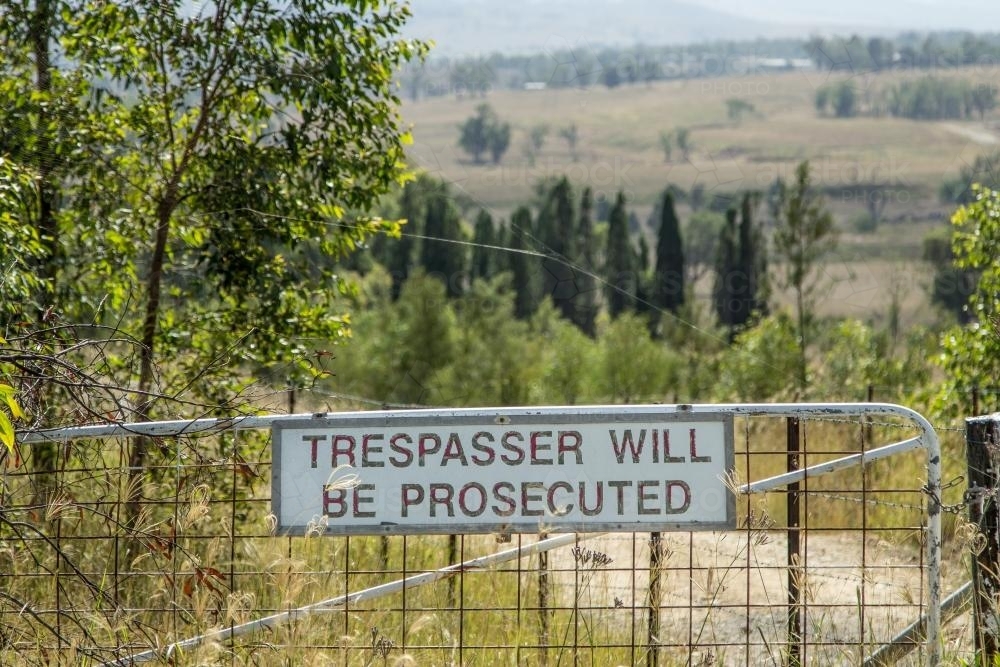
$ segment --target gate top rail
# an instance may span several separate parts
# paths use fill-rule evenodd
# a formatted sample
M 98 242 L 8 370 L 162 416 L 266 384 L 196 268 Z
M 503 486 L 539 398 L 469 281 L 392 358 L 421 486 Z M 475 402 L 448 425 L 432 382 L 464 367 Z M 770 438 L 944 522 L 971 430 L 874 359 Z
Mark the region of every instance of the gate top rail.
M 267 429 L 277 423 L 313 418 L 384 420 L 430 414 L 435 414 L 445 418 L 500 416 L 507 415 L 546 415 L 550 414 L 581 415 L 604 413 L 612 411 L 625 415 L 661 410 L 666 414 L 716 414 L 725 413 L 744 416 L 831 417 L 862 416 L 876 414 L 910 419 L 926 434 L 934 434 L 933 427 L 924 417 L 912 409 L 889 403 L 736 403 L 722 404 L 552 406 L 526 407 L 415 409 L 375 411 L 325 412 L 273 415 L 245 415 L 221 418 L 204 418 L 140 422 L 116 422 L 79 426 L 60 427 L 17 431 L 18 443 L 28 444 L 79 439 L 139 436 L 170 437 L 189 435 L 207 435 L 230 431 Z
M 436 409 L 307 413 L 292 415 L 243 416 L 134 423 L 114 423 L 18 431 L 18 443 L 25 444 L 82 439 L 138 436 L 167 437 L 206 435 L 231 431 L 267 429 L 282 422 L 314 418 L 350 419 L 369 424 L 388 423 L 396 419 L 433 414 L 447 419 L 553 415 L 582 416 L 612 412 L 625 416 L 662 410 L 664 414 L 723 414 L 751 416 L 814 418 L 861 417 L 876 415 L 896 417 L 908 420 L 921 431 L 920 436 L 888 447 L 907 447 L 921 444 L 926 452 L 927 479 L 924 488 L 927 498 L 927 522 L 928 610 L 926 620 L 926 653 L 928 665 L 936 665 L 940 662 L 941 602 L 941 458 L 940 443 L 933 427 L 926 418 L 910 408 L 890 403 L 749 403 L 741 404 L 617 405 L 560 407 L 554 406 L 530 407 Z M 755 491 L 748 485 L 740 490 L 745 493 Z M 859 462 L 867 462 L 871 457 L 861 456 Z

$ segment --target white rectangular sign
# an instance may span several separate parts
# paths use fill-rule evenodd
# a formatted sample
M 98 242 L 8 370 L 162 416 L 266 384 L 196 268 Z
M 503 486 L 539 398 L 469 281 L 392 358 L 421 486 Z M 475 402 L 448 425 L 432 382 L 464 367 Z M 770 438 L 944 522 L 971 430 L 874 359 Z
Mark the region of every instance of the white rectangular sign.
M 735 500 L 724 479 L 733 469 L 732 415 L 667 413 L 654 409 L 604 407 L 374 412 L 279 422 L 273 428 L 272 506 L 281 532 L 301 535 L 311 524 L 324 523 L 328 534 L 374 534 L 686 530 L 732 528 L 735 524 Z

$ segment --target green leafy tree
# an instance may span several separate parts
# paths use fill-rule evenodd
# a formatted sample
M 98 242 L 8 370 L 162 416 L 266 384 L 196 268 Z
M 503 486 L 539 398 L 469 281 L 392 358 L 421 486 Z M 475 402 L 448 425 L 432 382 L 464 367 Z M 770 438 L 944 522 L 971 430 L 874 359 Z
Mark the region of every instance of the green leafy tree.
M 1000 255 L 1000 191 L 976 188 L 977 196 L 974 201 L 959 209 L 952 217 L 953 230 L 952 247 L 957 268 L 979 274 L 975 289 L 969 301 L 969 311 L 974 315 L 970 324 L 953 327 L 942 335 L 940 361 L 947 378 L 938 397 L 938 410 L 950 414 L 961 413 L 972 408 L 963 404 L 970 387 L 995 385 L 1000 373 L 1000 264 L 997 260 Z
M 488 137 L 488 146 L 493 164 L 498 164 L 509 147 L 511 136 L 511 127 L 509 123 L 499 123 L 492 128 Z
M 550 325 L 551 330 L 545 345 L 546 356 L 544 370 L 545 399 L 552 404 L 571 405 L 599 399 L 594 393 L 593 380 L 597 363 L 596 356 L 597 344 L 580 328 L 564 321 L 560 318 Z
M 830 88 L 827 86 L 821 86 L 816 91 L 814 98 L 814 105 L 817 111 L 821 115 L 825 115 L 830 102 Z
M 534 165 L 538 155 L 542 149 L 550 129 L 547 124 L 542 123 L 533 126 L 529 131 L 526 149 L 527 156 L 530 165 Z
M 776 226 L 773 239 L 776 256 L 784 271 L 783 284 L 792 290 L 795 298 L 796 332 L 798 343 L 798 381 L 800 389 L 804 391 L 808 385 L 807 353 L 814 316 L 814 305 L 813 300 L 816 284 L 813 274 L 821 257 L 836 246 L 836 233 L 832 216 L 812 187 L 809 164 L 803 161 L 797 168 L 794 183 L 787 185 L 782 181 L 778 182 L 775 204 L 775 214 Z
M 399 229 L 363 214 L 402 176 L 403 138 L 392 73 L 398 66 L 423 52 L 424 46 L 396 38 L 409 12 L 405 7 L 370 2 L 346 6 L 320 0 L 303 0 L 278 6 L 266 0 L 236 0 L 190 7 L 179 0 L 141 1 L 84 8 L 70 3 L 35 3 L 52 11 L 36 21 L 49 22 L 38 34 L 58 46 L 59 59 L 47 54 L 52 95 L 64 79 L 83 89 L 87 80 L 98 88 L 65 114 L 48 105 L 47 128 L 66 143 L 37 144 L 25 155 L 46 153 L 54 164 L 73 158 L 72 191 L 62 193 L 61 217 L 81 223 L 38 236 L 43 244 L 61 244 L 63 283 L 86 295 L 82 302 L 103 308 L 90 313 L 95 321 L 113 320 L 139 342 L 135 387 L 138 418 L 153 418 L 160 396 L 179 394 L 222 402 L 232 370 L 212 361 L 235 355 L 251 369 L 279 368 L 296 377 L 313 372 L 305 339 L 337 340 L 345 322 L 331 298 L 346 287 L 336 276 L 336 260 L 360 246 L 372 233 Z M 150 441 L 138 438 L 130 455 L 134 494 L 146 462 Z
M 825 114 L 828 107 L 832 109 L 834 115 L 839 118 L 850 118 L 858 114 L 858 95 L 853 81 L 845 80 L 821 86 L 816 92 L 814 102 L 816 109 L 821 115 Z
M 485 97 L 496 81 L 496 72 L 487 59 L 479 58 L 460 62 L 450 68 L 449 81 L 451 87 L 459 97 L 466 94 L 470 96 Z
M 0 187 L 4 188 L 8 222 L 24 228 L 19 232 L 10 231 L 7 235 L 32 233 L 20 240 L 31 243 L 24 255 L 33 275 L 21 274 L 17 280 L 22 288 L 27 286 L 25 281 L 33 283 L 32 288 L 22 293 L 23 300 L 5 302 L 4 311 L 26 311 L 11 314 L 35 319 L 43 312 L 52 296 L 60 247 L 60 231 L 58 223 L 57 198 L 67 172 L 66 145 L 57 132 L 59 113 L 63 113 L 76 124 L 82 116 L 77 105 L 87 86 L 82 82 L 74 83 L 74 73 L 62 73 L 54 64 L 51 49 L 61 35 L 60 12 L 71 9 L 61 2 L 41 0 L 37 2 L 15 1 L 8 4 L 0 21 L 0 53 L 4 61 L 4 74 L 0 86 L 0 158 L 6 161 L 0 174 Z
M 674 398 L 665 392 L 671 391 L 676 392 L 681 383 L 680 372 L 681 364 L 679 358 L 650 337 L 647 320 L 633 312 L 625 312 L 609 324 L 608 328 L 600 338 L 599 347 L 600 386 L 605 400 L 622 403 L 668 400 Z
M 455 302 L 456 318 L 454 341 L 447 364 L 434 374 L 432 382 L 440 397 L 436 402 L 451 405 L 525 405 L 537 399 L 538 376 L 542 373 L 540 361 L 541 348 L 530 334 L 528 322 L 514 318 L 514 298 L 507 275 L 492 281 L 476 281 L 468 294 Z
M 997 89 L 991 85 L 978 85 L 972 88 L 970 95 L 970 102 L 972 106 L 979 114 L 981 121 L 984 120 L 985 114 L 996 107 Z
M 727 116 L 734 123 L 738 124 L 747 116 L 756 113 L 755 106 L 751 103 L 738 98 L 731 98 L 726 100 Z
M 33 311 L 26 312 L 25 304 L 42 305 L 34 299 L 45 292 L 45 285 L 36 267 L 51 257 L 46 247 L 40 239 L 38 226 L 24 223 L 31 219 L 37 208 L 37 182 L 35 172 L 0 155 L 0 320 L 5 330 L 35 315 Z
M 571 123 L 571 124 L 559 130 L 559 136 L 566 141 L 573 162 L 577 162 L 579 159 L 578 149 L 579 135 L 578 127 L 576 123 Z
M 968 309 L 970 296 L 975 292 L 978 279 L 978 271 L 956 266 L 952 245 L 952 232 L 946 228 L 928 233 L 923 240 L 923 259 L 929 263 L 935 272 L 931 287 L 931 301 L 954 315 L 959 322 L 967 325 L 975 315 Z
M 686 160 L 688 159 L 693 148 L 693 143 L 691 138 L 690 129 L 681 127 L 676 129 L 674 133 L 674 137 L 677 149 L 681 151 L 682 158 Z
M 355 332 L 354 351 L 339 362 L 336 375 L 327 380 L 337 391 L 371 397 L 392 405 L 425 405 L 442 403 L 451 398 L 449 389 L 442 390 L 434 381 L 435 375 L 448 366 L 456 351 L 458 335 L 457 318 L 453 305 L 456 300 L 448 297 L 445 286 L 441 281 L 426 275 L 418 267 L 404 285 L 398 300 L 382 308 L 362 311 L 354 322 Z
M 789 386 L 788 377 L 797 374 L 798 345 L 795 325 L 786 314 L 781 313 L 765 318 L 756 326 L 742 330 L 735 337 L 732 345 L 724 354 L 720 370 L 718 392 L 723 400 L 754 401 L 764 401 L 789 398 Z
M 940 185 L 939 198 L 943 203 L 961 205 L 971 203 L 974 199 L 973 185 L 978 183 L 988 188 L 1000 188 L 1000 151 L 994 151 L 986 154 L 978 155 L 971 165 L 966 164 L 962 167 L 958 176 L 946 180 Z
M 669 163 L 672 161 L 674 145 L 674 133 L 665 131 L 660 133 L 660 145 L 663 152 L 665 162 Z
M 511 133 L 510 124 L 502 122 L 490 105 L 485 103 L 477 106 L 475 115 L 467 119 L 460 127 L 460 135 L 459 144 L 461 148 L 471 155 L 475 163 L 479 164 L 483 163 L 483 155 L 488 153 L 494 163 L 498 163 L 509 146 Z
M 839 118 L 847 118 L 855 116 L 857 112 L 857 93 L 853 81 L 843 81 L 833 87 L 832 96 L 832 104 L 835 115 Z
M 483 162 L 482 155 L 489 150 L 490 142 L 491 123 L 495 122 L 495 113 L 488 104 L 482 104 L 477 107 L 477 113 L 465 121 L 460 127 L 460 134 L 459 143 L 460 147 L 472 156 L 474 162 L 478 164 Z

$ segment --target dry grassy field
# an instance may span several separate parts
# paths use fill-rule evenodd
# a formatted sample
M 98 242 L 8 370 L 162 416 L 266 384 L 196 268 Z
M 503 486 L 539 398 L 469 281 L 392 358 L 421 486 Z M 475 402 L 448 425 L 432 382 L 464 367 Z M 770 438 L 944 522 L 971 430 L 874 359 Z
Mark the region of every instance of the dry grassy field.
M 917 121 L 890 117 L 822 118 L 813 106 L 816 89 L 845 75 L 814 72 L 785 72 L 750 76 L 665 82 L 608 89 L 604 87 L 523 91 L 497 90 L 482 98 L 440 97 L 405 103 L 402 114 L 413 129 L 410 163 L 450 182 L 466 202 L 487 208 L 503 219 L 515 206 L 532 201 L 535 184 L 544 177 L 567 174 L 577 186 L 590 185 L 598 195 L 625 191 L 640 220 L 645 220 L 668 183 L 688 190 L 699 183 L 709 195 L 767 189 L 778 176 L 790 177 L 800 160 L 810 160 L 816 184 L 823 188 L 841 229 L 840 245 L 825 271 L 830 283 L 819 302 L 821 313 L 881 320 L 894 296 L 902 300 L 904 323 L 932 321 L 925 290 L 930 278 L 928 266 L 919 261 L 923 236 L 934 227 L 946 224 L 951 209 L 937 199 L 941 181 L 957 175 L 961 167 L 996 146 L 1000 116 L 988 114 L 984 121 Z M 459 126 L 485 100 L 512 126 L 511 146 L 499 165 L 476 165 L 458 146 Z M 873 232 L 856 233 L 851 222 L 867 208 L 854 188 L 867 183 L 890 185 L 880 227 Z M 925 76 L 924 71 L 871 74 L 854 78 L 863 107 L 901 79 Z M 677 149 L 668 163 L 660 144 L 660 134 L 687 127 L 693 148 L 685 159 Z M 961 78 L 977 84 L 995 79 L 996 71 L 976 67 L 933 72 L 934 76 Z M 726 99 L 739 98 L 753 105 L 755 113 L 736 123 L 727 117 Z M 541 124 L 550 130 L 533 163 L 528 156 L 528 132 Z M 576 124 L 579 133 L 576 160 L 558 130 Z M 690 212 L 681 204 L 682 218 Z
M 813 103 L 817 87 L 842 76 L 812 72 L 789 72 L 754 76 L 662 82 L 617 88 L 559 89 L 535 91 L 494 91 L 485 98 L 446 96 L 404 104 L 404 119 L 413 126 L 414 140 L 410 158 L 415 165 L 438 174 L 483 205 L 502 212 L 530 198 L 534 182 L 541 176 L 567 173 L 576 182 L 603 191 L 627 190 L 638 206 L 649 206 L 669 182 L 687 189 L 697 183 L 726 192 L 767 187 L 778 175 L 789 175 L 799 160 L 811 160 L 818 183 L 831 189 L 875 180 L 915 191 L 911 200 L 892 202 L 887 215 L 898 216 L 937 203 L 937 187 L 943 178 L 956 174 L 959 167 L 995 143 L 993 120 L 928 122 L 886 117 L 841 119 L 818 116 Z M 459 125 L 485 100 L 513 129 L 510 148 L 499 166 L 474 165 L 457 145 Z M 678 153 L 667 163 L 659 142 L 660 132 L 688 127 L 694 149 L 686 161 Z M 855 78 L 862 100 L 906 77 L 923 76 L 921 72 L 875 74 Z M 551 129 L 533 167 L 525 152 L 529 129 L 542 124 Z M 728 120 L 725 101 L 734 97 L 754 104 L 757 114 L 738 123 Z M 976 83 L 988 80 L 995 74 L 976 67 L 937 72 L 934 76 L 963 78 Z M 578 160 L 574 162 L 566 142 L 558 136 L 558 130 L 573 123 L 579 128 Z

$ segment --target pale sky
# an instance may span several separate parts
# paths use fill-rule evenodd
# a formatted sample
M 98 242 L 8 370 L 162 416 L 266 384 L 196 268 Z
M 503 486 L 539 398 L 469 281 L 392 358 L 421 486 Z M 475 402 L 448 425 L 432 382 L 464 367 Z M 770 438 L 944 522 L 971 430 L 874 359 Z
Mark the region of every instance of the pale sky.
M 897 27 L 901 30 L 910 29 L 965 29 L 979 31 L 1000 31 L 1000 4 L 994 0 L 838 0 L 834 3 L 827 0 L 767 0 L 756 2 L 745 0 L 684 0 L 692 4 L 696 4 L 736 15 L 775 23 L 817 25 L 822 24 L 867 25 L 875 27 Z

